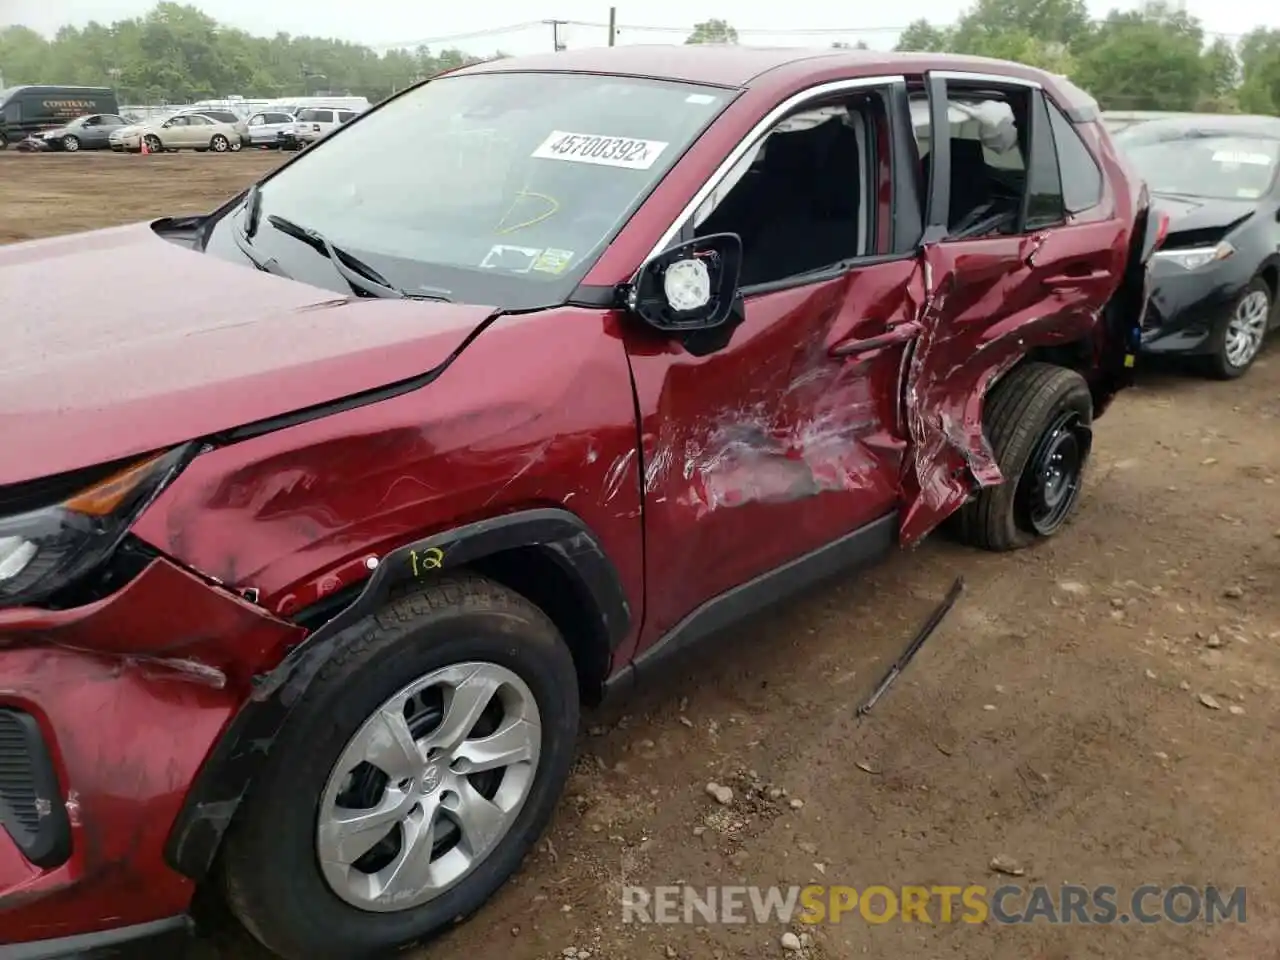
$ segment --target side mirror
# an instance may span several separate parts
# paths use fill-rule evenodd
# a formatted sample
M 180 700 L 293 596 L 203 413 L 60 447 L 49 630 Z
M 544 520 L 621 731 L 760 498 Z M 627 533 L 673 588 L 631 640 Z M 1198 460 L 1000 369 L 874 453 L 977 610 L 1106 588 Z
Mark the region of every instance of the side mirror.
M 161 125 L 162 129 L 166 129 L 172 127 L 172 121 L 166 121 Z
M 671 249 L 644 264 L 626 294 L 627 307 L 654 330 L 670 335 L 681 335 L 723 327 L 736 312 L 742 256 L 742 243 L 738 234 L 722 233 L 692 240 Z

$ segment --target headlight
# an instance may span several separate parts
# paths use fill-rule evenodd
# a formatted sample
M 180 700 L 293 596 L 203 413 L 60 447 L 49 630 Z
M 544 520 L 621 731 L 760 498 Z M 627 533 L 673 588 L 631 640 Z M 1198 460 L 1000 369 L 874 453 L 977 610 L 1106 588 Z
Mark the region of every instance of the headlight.
M 1235 253 L 1235 249 L 1228 241 L 1222 241 L 1214 246 L 1167 250 L 1161 250 L 1155 254 L 1155 258 L 1168 262 L 1174 263 L 1188 270 L 1195 270 L 1208 264 L 1226 259 Z
M 57 504 L 0 519 L 0 608 L 41 601 L 77 580 L 109 556 L 141 512 L 189 459 L 189 447 L 181 447 L 135 464 L 105 478 Z

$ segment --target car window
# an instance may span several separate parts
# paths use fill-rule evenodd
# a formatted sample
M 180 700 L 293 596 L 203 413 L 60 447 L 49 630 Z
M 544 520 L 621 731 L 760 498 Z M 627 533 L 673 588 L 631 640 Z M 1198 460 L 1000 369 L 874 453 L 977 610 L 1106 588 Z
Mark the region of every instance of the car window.
M 333 116 L 333 112 L 328 110 L 309 108 L 301 111 L 298 115 L 298 120 L 305 122 L 332 122 Z
M 170 126 L 187 126 L 190 118 L 186 116 L 177 116 L 172 118 L 168 122 Z
M 1006 234 L 1015 233 L 1027 181 L 1019 109 L 1025 114 L 1025 104 L 993 95 L 971 95 L 962 90 L 950 90 L 947 109 L 950 145 L 950 177 L 948 225 L 952 238 L 969 238 L 995 233 Z M 932 132 L 928 97 L 922 91 L 912 96 L 911 105 L 913 127 L 920 156 L 920 187 L 922 197 L 928 192 L 932 158 Z
M 124 125 L 126 121 L 118 115 L 103 115 L 102 120 L 103 124 L 109 126 L 119 126 Z
M 214 121 L 208 117 L 204 116 L 193 116 L 188 119 L 191 126 L 213 125 Z
M 258 114 L 251 117 L 248 121 L 248 126 L 255 126 L 262 125 L 267 122 L 266 116 L 262 114 Z
M 747 152 L 695 213 L 693 226 L 698 236 L 729 232 L 738 234 L 743 242 L 742 282 L 745 287 L 783 281 L 830 267 L 873 252 L 871 171 L 876 165 L 867 134 L 884 114 L 879 97 L 852 101 L 808 106 L 781 121 Z
M 274 213 L 323 233 L 336 245 L 365 257 L 391 281 L 412 292 L 416 285 L 448 289 L 453 299 L 519 309 L 563 302 L 611 239 L 684 151 L 735 95 L 725 90 L 672 81 L 572 73 L 491 73 L 440 77 L 390 101 L 339 136 L 303 153 L 260 186 L 262 219 Z M 285 268 L 308 254 L 305 246 L 268 229 L 253 239 Z
M 275 124 L 292 122 L 292 117 L 287 114 L 281 113 L 271 113 L 266 115 L 266 122 Z
M 352 119 L 357 115 L 351 111 L 338 111 L 337 116 L 338 123 L 346 123 Z
M 204 115 L 220 122 L 233 124 L 239 121 L 239 116 L 229 111 L 210 111 Z
M 1032 125 L 1033 137 L 1030 147 L 1030 161 L 1027 177 L 1027 203 L 1024 228 L 1027 232 L 1059 224 L 1065 219 L 1063 187 L 1055 141 L 1045 97 L 1038 92 L 1031 94 L 1031 109 L 1035 112 Z
M 1153 133 L 1137 127 L 1132 136 L 1117 137 L 1116 141 L 1155 193 L 1175 194 L 1204 199 L 1256 200 L 1268 193 L 1275 182 L 1280 161 L 1280 140 L 1222 132 L 1185 130 L 1171 138 L 1163 130 Z
M 1055 104 L 1049 102 L 1047 106 L 1056 146 L 1065 209 L 1071 213 L 1079 213 L 1095 206 L 1101 202 L 1103 191 L 1102 174 L 1095 159 L 1075 127 Z

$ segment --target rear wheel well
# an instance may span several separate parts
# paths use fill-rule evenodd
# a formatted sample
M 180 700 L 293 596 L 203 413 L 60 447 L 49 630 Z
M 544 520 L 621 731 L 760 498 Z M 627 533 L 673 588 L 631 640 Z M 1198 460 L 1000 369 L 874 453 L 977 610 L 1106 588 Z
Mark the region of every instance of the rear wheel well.
M 569 648 L 576 666 L 582 699 L 589 705 L 596 705 L 602 697 L 604 683 L 610 671 L 612 653 L 606 631 L 582 585 L 540 546 L 522 546 L 494 553 L 466 564 L 470 569 L 520 594 L 537 606 L 553 621 Z

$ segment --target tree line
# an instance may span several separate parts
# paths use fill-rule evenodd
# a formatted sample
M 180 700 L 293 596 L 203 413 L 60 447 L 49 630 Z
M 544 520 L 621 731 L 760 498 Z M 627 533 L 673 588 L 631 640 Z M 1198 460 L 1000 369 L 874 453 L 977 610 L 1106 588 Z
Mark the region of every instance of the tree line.
M 376 101 L 424 77 L 478 59 L 455 49 L 377 50 L 339 40 L 278 34 L 267 39 L 222 25 L 193 6 L 163 1 L 144 17 L 61 29 L 51 40 L 21 25 L 0 30 L 0 72 L 5 84 L 46 83 L 104 85 L 116 88 L 126 103 L 184 102 L 236 93 L 249 97 L 281 97 L 325 92 L 364 95 Z M 1280 30 L 1258 27 L 1235 43 L 1221 36 L 1209 42 L 1201 21 L 1161 0 L 1154 0 L 1135 10 L 1113 10 L 1101 21 L 1090 20 L 1084 0 L 976 0 L 952 26 L 941 26 L 917 19 L 900 36 L 896 49 L 970 54 L 1023 62 L 1069 76 L 1109 109 L 1280 113 Z M 737 32 L 727 20 L 715 19 L 696 24 L 686 43 L 737 43 Z
M 83 28 L 64 27 L 50 40 L 23 25 L 0 29 L 0 75 L 5 86 L 39 83 L 114 87 L 125 103 L 180 103 L 235 94 L 251 97 L 285 97 L 318 93 L 364 95 L 376 101 L 420 79 L 477 59 L 455 49 L 391 50 L 381 54 L 365 46 L 340 40 L 292 36 L 283 32 L 267 39 L 224 26 L 193 6 L 163 1 L 142 17 L 105 24 L 91 23 Z
M 1097 98 L 1104 108 L 1118 110 L 1233 112 L 1277 114 L 1280 110 L 1280 30 L 1258 27 L 1235 43 L 1221 36 L 1208 43 L 1202 22 L 1160 0 L 1126 11 L 1113 9 L 1102 21 L 1091 20 L 1084 0 L 976 0 L 952 26 L 937 26 L 924 19 L 915 20 L 899 37 L 897 51 L 946 52 L 1018 61 L 1064 75 Z M 687 43 L 738 43 L 737 32 L 727 21 L 716 19 L 697 24 Z

